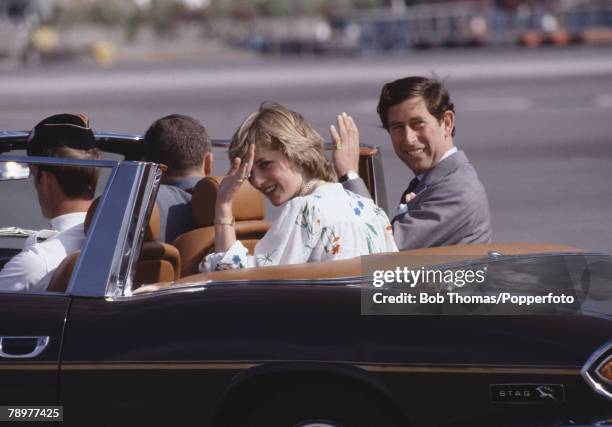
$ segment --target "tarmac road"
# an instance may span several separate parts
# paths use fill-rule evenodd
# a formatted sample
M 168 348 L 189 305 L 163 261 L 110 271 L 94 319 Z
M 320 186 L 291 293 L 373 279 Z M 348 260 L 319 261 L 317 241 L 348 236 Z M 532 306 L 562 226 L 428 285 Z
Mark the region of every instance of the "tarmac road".
M 408 57 L 344 59 L 246 59 L 229 62 L 194 61 L 180 64 L 132 65 L 104 71 L 80 64 L 60 64 L 41 68 L 0 72 L 0 130 L 27 130 L 46 115 L 64 111 L 82 111 L 89 115 L 96 130 L 142 133 L 153 120 L 166 114 L 178 112 L 193 115 L 205 123 L 212 138 L 229 138 L 243 118 L 265 100 L 276 100 L 304 114 L 325 138 L 329 140 L 328 128 L 337 113 L 345 111 L 354 116 L 359 126 L 363 142 L 377 144 L 382 148 L 391 214 L 397 199 L 413 175 L 395 158 L 386 133 L 380 129 L 375 107 L 382 82 L 412 74 L 436 74 L 445 79 L 455 102 L 457 114 L 456 145 L 465 151 L 477 169 L 489 195 L 494 229 L 494 241 L 553 242 L 612 253 L 612 48 L 572 48 L 567 50 L 446 51 L 414 54 Z M 14 213 L 0 213 L 1 226 L 13 225 L 11 219 L 39 213 Z M 224 153 L 217 153 L 215 172 L 221 175 L 228 168 Z

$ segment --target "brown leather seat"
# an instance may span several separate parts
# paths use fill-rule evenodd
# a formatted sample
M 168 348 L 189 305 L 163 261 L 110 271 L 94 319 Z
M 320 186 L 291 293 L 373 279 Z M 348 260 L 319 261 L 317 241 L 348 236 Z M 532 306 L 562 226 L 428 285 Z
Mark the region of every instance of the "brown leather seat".
M 154 283 L 178 280 L 180 276 L 181 266 L 180 254 L 177 249 L 171 245 L 158 241 L 159 235 L 159 225 L 160 219 L 158 206 L 155 205 L 146 231 L 134 277 L 132 289 L 135 289 L 144 284 Z M 65 292 L 70 278 L 76 264 L 80 251 L 76 251 L 68 255 L 60 264 L 54 272 L 47 290 L 57 292 Z M 84 232 L 87 234 L 100 198 L 94 200 L 87 213 L 84 223 Z
M 139 285 L 177 280 L 180 278 L 181 266 L 180 254 L 176 247 L 166 243 L 159 241 L 160 217 L 158 205 L 155 203 L 145 235 L 134 277 L 132 289 L 136 289 Z
M 214 208 L 218 190 L 222 177 L 216 176 L 211 176 L 202 179 L 193 190 L 192 201 L 192 212 L 194 219 L 199 228 L 183 234 L 172 243 L 179 251 L 181 255 L 182 266 L 181 277 L 197 273 L 199 263 L 203 257 L 214 249 Z M 246 181 L 241 187 L 234 201 L 233 208 L 236 236 L 252 253 L 256 244 L 270 227 L 270 222 L 264 221 L 265 209 L 263 195 Z

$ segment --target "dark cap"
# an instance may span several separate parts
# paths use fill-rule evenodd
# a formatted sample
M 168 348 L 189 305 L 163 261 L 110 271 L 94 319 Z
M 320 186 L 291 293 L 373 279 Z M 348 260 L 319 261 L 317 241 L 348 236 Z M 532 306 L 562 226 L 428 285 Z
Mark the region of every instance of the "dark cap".
M 48 149 L 61 147 L 65 147 L 82 150 L 92 149 L 96 147 L 96 143 L 93 132 L 89 124 L 89 120 L 86 115 L 80 114 L 65 113 L 51 116 L 46 118 L 37 124 L 32 130 L 28 138 L 27 150 L 27 154 L 31 156 L 45 156 Z

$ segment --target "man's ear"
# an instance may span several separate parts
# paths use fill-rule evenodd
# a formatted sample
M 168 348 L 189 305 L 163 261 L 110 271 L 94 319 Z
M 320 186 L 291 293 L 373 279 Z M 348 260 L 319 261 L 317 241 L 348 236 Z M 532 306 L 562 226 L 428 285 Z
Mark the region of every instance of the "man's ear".
M 209 152 L 205 154 L 203 162 L 203 172 L 204 176 L 209 176 L 212 174 L 213 160 L 213 152 Z
M 451 137 L 452 135 L 455 123 L 455 116 L 454 112 L 448 110 L 444 112 L 442 119 L 442 124 L 444 131 L 444 136 L 447 137 Z
M 58 183 L 57 178 L 54 174 L 47 171 L 39 171 L 38 174 L 39 178 L 39 182 L 43 191 L 48 191 L 61 190 Z
M 37 168 L 35 172 L 35 176 L 36 184 L 42 189 L 47 189 L 49 184 L 49 180 L 51 175 L 47 171 L 41 170 Z

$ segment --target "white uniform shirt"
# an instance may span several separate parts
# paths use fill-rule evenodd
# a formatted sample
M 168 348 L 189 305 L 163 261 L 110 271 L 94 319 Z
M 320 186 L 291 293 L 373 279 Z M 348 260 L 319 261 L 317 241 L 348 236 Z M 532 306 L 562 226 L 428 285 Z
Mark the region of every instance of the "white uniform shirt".
M 49 221 L 52 230 L 41 230 L 26 239 L 23 250 L 9 261 L 0 272 L 0 291 L 45 291 L 56 268 L 68 254 L 81 249 L 85 239 L 83 223 L 86 215 L 85 211 L 57 216 Z M 37 242 L 37 238 L 48 237 L 45 241 Z
M 256 245 L 254 256 L 247 256 L 247 249 L 240 241 L 236 241 L 227 252 L 209 254 L 200 264 L 199 271 L 207 271 L 324 261 L 344 259 L 375 253 L 397 251 L 388 217 L 371 199 L 362 197 L 343 188 L 340 183 L 319 186 L 311 195 L 295 197 L 284 204 L 280 215 L 272 224 L 270 229 Z

